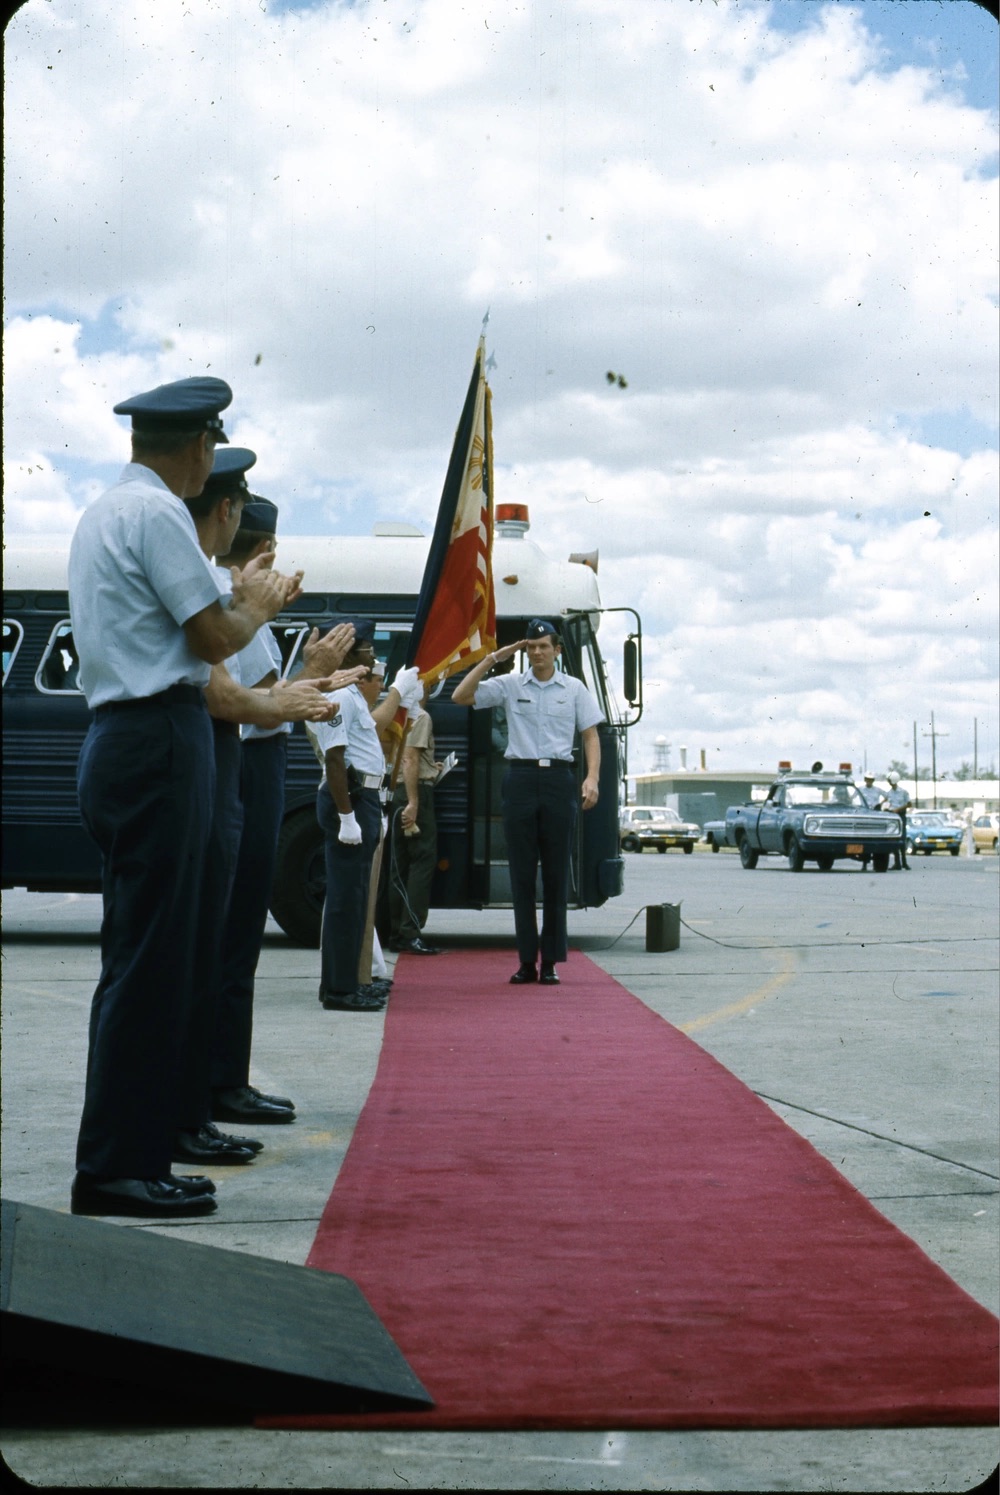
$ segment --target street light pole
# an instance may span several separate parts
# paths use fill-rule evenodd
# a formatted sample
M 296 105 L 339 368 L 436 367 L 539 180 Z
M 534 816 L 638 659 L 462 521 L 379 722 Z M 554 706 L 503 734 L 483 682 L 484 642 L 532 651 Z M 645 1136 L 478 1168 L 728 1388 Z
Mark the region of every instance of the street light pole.
M 933 792 L 933 808 L 937 810 L 937 782 L 936 759 L 936 741 L 939 736 L 951 735 L 946 732 L 940 732 L 935 729 L 934 711 L 931 711 L 931 731 L 922 735 L 930 738 L 932 743 L 932 770 Z

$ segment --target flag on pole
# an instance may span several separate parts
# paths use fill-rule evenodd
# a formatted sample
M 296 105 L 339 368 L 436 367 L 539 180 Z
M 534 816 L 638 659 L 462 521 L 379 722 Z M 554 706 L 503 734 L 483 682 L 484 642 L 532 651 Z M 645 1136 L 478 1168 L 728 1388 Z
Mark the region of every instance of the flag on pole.
M 492 573 L 493 489 L 491 394 L 485 375 L 485 337 L 480 337 L 470 383 L 455 437 L 418 600 L 407 655 L 407 665 L 416 665 L 422 679 L 432 682 L 469 667 L 496 649 L 495 604 Z

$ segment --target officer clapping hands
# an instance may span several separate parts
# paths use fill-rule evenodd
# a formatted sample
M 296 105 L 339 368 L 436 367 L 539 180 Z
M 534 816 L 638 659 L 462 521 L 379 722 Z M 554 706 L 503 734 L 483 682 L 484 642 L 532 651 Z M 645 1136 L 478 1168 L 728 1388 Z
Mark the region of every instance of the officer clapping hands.
M 324 678 L 308 679 L 301 675 L 290 681 L 285 679 L 278 680 L 270 688 L 268 694 L 279 702 L 282 721 L 329 721 L 335 717 L 339 708 L 337 701 L 330 698 L 333 693 L 355 683 L 367 673 L 362 666 L 338 671 Z
M 298 571 L 287 577 L 273 569 L 273 555 L 255 557 L 242 569 L 235 567 L 230 568 L 233 581 L 233 605 L 257 605 L 265 622 L 271 620 L 286 606 L 297 599 L 302 593 L 303 571 Z
M 303 675 L 310 678 L 336 671 L 353 646 L 355 635 L 354 624 L 345 622 L 334 626 L 321 638 L 318 628 L 313 628 L 303 647 Z M 354 680 L 365 673 L 362 668 L 349 672 Z M 353 682 L 350 680 L 340 680 L 332 689 Z

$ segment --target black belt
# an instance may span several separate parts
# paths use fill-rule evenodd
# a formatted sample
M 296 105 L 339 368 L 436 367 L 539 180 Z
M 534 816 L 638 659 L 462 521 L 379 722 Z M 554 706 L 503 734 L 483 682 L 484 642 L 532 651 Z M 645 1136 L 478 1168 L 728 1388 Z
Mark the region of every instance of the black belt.
M 239 723 L 212 717 L 212 725 L 215 732 L 221 735 L 234 735 L 239 738 L 240 732 Z
M 546 768 L 554 766 L 560 766 L 568 768 L 573 768 L 572 760 L 565 760 L 558 758 L 542 758 L 538 759 L 532 758 L 510 758 L 505 760 L 509 765 L 536 768 L 541 767 Z
M 116 711 L 139 707 L 178 704 L 204 705 L 204 696 L 201 687 L 187 684 L 176 684 L 162 691 L 147 697 L 131 698 L 104 703 L 94 708 L 94 715 L 98 716 Z

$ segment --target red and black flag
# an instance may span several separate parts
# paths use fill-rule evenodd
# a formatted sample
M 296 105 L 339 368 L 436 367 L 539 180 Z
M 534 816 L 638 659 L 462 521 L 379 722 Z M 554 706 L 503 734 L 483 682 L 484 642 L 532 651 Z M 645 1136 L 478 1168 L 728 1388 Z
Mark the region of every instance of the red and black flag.
M 416 609 L 406 662 L 417 667 L 422 679 L 432 682 L 466 669 L 496 649 L 495 604 L 492 573 L 493 481 L 491 416 L 491 393 L 485 375 L 485 337 L 480 338 L 466 398 L 455 436 Z

